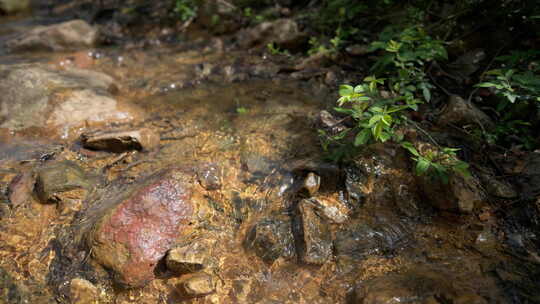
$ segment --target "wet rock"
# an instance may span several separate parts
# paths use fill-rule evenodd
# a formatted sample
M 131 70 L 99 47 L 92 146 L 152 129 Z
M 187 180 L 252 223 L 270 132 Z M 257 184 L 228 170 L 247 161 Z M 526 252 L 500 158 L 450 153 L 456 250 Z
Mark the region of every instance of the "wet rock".
M 491 118 L 469 101 L 466 100 L 457 95 L 453 95 L 449 97 L 448 103 L 444 111 L 438 119 L 438 124 L 443 125 L 453 124 L 458 126 L 471 125 L 480 125 L 486 129 L 491 129 L 495 126 Z
M 295 253 L 294 238 L 292 232 L 292 228 L 290 220 L 286 217 L 281 216 L 277 217 L 266 218 L 254 225 L 250 231 L 244 243 L 244 247 L 249 250 L 253 250 L 261 259 L 268 263 L 272 263 L 280 257 L 287 259 L 291 259 L 295 257 Z
M 160 142 L 159 134 L 148 128 L 141 128 L 136 130 L 116 131 L 111 132 L 105 131 L 89 133 L 83 133 L 81 136 L 81 141 L 83 146 L 88 149 L 106 151 L 119 153 L 132 150 L 143 151 L 149 151 L 153 150 L 159 146 Z
M 337 224 L 341 224 L 347 221 L 351 212 L 349 206 L 340 200 L 336 199 L 332 197 L 315 197 L 308 200 L 318 210 L 320 215 L 332 222 Z
M 375 144 L 369 146 L 348 165 L 345 169 L 345 184 L 349 198 L 354 205 L 360 203 L 366 206 L 377 207 L 377 208 L 386 207 L 398 210 L 405 215 L 412 217 L 420 217 L 423 210 L 419 205 L 420 200 L 416 177 L 411 171 L 409 167 L 410 158 L 403 149 L 398 146 L 391 144 Z
M 280 47 L 287 49 L 295 49 L 305 44 L 307 38 L 306 34 L 300 31 L 297 23 L 293 20 L 284 18 L 285 19 L 280 19 L 270 22 L 264 22 L 253 28 L 245 30 L 240 32 L 238 38 L 238 42 L 241 47 L 247 48 L 259 45 L 265 45 L 274 42 Z
M 302 260 L 307 263 L 310 264 L 322 265 L 329 259 L 332 253 L 332 241 L 328 223 L 318 215 L 312 203 L 308 200 L 304 200 L 299 203 L 299 210 L 301 218 L 302 236 L 302 247 L 300 251 L 302 252 Z
M 39 169 L 36 175 L 36 181 L 34 189 L 35 193 L 42 203 L 58 203 L 71 198 L 66 198 L 64 194 L 73 190 L 86 190 L 78 193 L 81 195 L 76 199 L 83 201 L 87 194 L 93 187 L 93 182 L 79 166 L 70 161 L 61 161 L 63 162 L 49 163 Z
M 310 171 L 304 180 L 303 185 L 304 189 L 308 192 L 310 196 L 313 196 L 319 191 L 321 180 L 320 176 Z
M 338 257 L 348 257 L 354 260 L 362 259 L 368 255 L 387 254 L 395 252 L 407 246 L 414 238 L 411 232 L 410 224 L 401 218 L 387 212 L 377 211 L 371 211 L 366 214 L 362 213 L 353 219 L 345 226 L 340 229 L 336 234 L 335 246 Z
M 209 258 L 211 243 L 212 242 L 196 240 L 186 244 L 178 245 L 169 251 L 166 257 L 166 262 L 167 268 L 179 274 L 192 273 L 200 270 L 204 268 Z
M 346 52 L 351 55 L 354 56 L 363 56 L 369 53 L 369 46 L 365 45 L 362 45 L 356 44 L 346 48 Z
M 211 275 L 204 273 L 199 273 L 191 276 L 184 281 L 179 288 L 181 293 L 187 296 L 195 297 L 200 296 L 204 296 L 213 293 L 215 290 L 215 279 Z
M 94 259 L 99 263 L 112 271 L 117 282 L 130 287 L 138 287 L 144 285 L 154 278 L 154 269 L 159 261 L 163 258 L 174 243 L 190 226 L 193 214 L 197 211 L 196 204 L 193 200 L 193 188 L 194 177 L 180 169 L 171 169 L 159 172 L 117 193 L 110 193 L 95 204 L 101 208 L 96 212 L 94 228 L 91 229 L 87 238 Z
M 83 20 L 74 20 L 48 26 L 39 26 L 7 42 L 7 46 L 12 52 L 29 51 L 63 51 L 84 48 L 89 48 L 96 45 L 98 38 L 98 31 Z
M 95 286 L 90 282 L 84 279 L 80 278 L 76 278 L 71 280 L 70 287 L 70 293 L 71 303 L 76 304 L 93 304 L 98 303 L 99 295 L 99 291 L 96 286 Z
M 198 180 L 202 187 L 208 190 L 217 190 L 221 188 L 221 184 L 222 174 L 221 169 L 218 165 L 214 164 L 208 164 L 197 170 L 199 171 L 197 173 Z
M 508 183 L 488 174 L 479 174 L 480 178 L 487 192 L 491 195 L 498 197 L 507 199 L 516 198 L 518 195 L 515 189 Z
M 332 64 L 333 62 L 332 58 L 326 53 L 322 52 L 318 52 L 304 59 L 298 64 L 294 68 L 298 70 L 311 69 L 316 69 L 322 67 L 326 67 Z
M 540 191 L 540 153 L 536 152 L 533 152 L 526 156 L 525 161 L 523 168 L 517 168 L 516 172 L 517 171 L 522 173 L 517 177 L 517 182 L 520 192 L 521 196 L 528 199 L 535 199 Z
M 30 7 L 30 0 L 0 0 L 0 12 L 2 12 L 6 14 L 12 14 L 28 10 Z
M 228 2 L 222 1 L 204 1 L 201 5 L 198 11 L 196 22 L 200 25 L 208 29 L 215 34 L 224 34 L 231 33 L 239 29 L 241 25 L 239 18 L 238 9 L 233 5 Z
M 333 116 L 330 112 L 324 110 L 319 113 L 319 120 L 322 127 L 329 131 L 333 134 L 336 134 L 340 132 L 345 130 L 346 128 L 342 123 L 342 121 Z
M 478 70 L 480 66 L 480 62 L 485 59 L 486 55 L 484 51 L 480 49 L 477 49 L 466 53 L 462 55 L 453 62 L 449 64 L 447 68 L 449 73 L 458 78 L 465 79 L 469 76 L 473 74 Z
M 32 192 L 34 188 L 35 178 L 31 172 L 27 172 L 18 175 L 12 180 L 8 188 L 8 194 L 9 202 L 14 206 L 18 206 L 30 200 L 32 195 Z
M 4 269 L 0 268 L 0 303 L 13 304 L 24 303 L 28 303 L 28 298 L 21 290 L 17 283 L 17 281 L 12 278 Z
M 0 128 L 6 128 L 12 131 L 24 131 L 32 130 L 31 134 L 36 136 L 36 134 L 67 138 L 78 133 L 83 127 L 94 127 L 113 122 L 118 123 L 124 123 L 132 121 L 138 114 L 134 107 L 123 107 L 114 99 L 110 93 L 115 87 L 113 79 L 105 74 L 86 70 L 74 69 L 62 71 L 56 70 L 51 66 L 40 64 L 19 64 L 17 65 L 0 65 L 0 117 Z
M 472 293 L 466 293 L 455 297 L 448 303 L 457 304 L 488 304 L 487 300 L 480 296 L 476 294 Z
M 454 174 L 449 177 L 448 185 L 438 179 L 429 175 L 425 175 L 418 177 L 422 186 L 422 190 L 431 205 L 441 210 L 454 211 L 458 211 L 462 213 L 471 213 L 475 207 L 478 207 L 485 203 L 485 195 L 482 190 L 480 183 L 476 177 L 472 176 L 468 178 L 462 176 L 458 174 Z

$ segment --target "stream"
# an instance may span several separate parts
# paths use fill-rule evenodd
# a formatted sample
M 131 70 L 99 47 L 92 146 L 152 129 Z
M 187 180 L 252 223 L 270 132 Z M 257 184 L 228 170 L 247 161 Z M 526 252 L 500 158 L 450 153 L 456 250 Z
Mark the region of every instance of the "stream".
M 354 303 L 373 304 L 406 303 L 443 304 L 538 303 L 539 257 L 526 250 L 529 237 L 536 232 L 520 227 L 525 217 L 515 213 L 502 221 L 488 210 L 479 216 L 435 209 L 421 192 L 404 150 L 392 144 L 378 144 L 368 148 L 350 165 L 341 166 L 325 161 L 318 135 L 319 113 L 334 103 L 334 87 L 284 73 L 280 63 L 256 53 L 230 47 L 214 37 L 194 38 L 172 43 L 140 46 L 109 46 L 50 51 L 8 51 L 7 41 L 40 25 L 50 25 L 65 21 L 41 16 L 0 17 L 0 128 L 0 303 Z M 107 140 L 94 139 L 104 133 Z

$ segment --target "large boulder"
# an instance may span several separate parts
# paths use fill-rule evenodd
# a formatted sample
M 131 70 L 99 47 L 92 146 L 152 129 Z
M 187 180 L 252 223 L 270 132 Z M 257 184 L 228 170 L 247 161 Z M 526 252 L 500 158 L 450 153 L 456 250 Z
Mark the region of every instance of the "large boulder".
M 0 12 L 2 12 L 6 14 L 12 14 L 28 10 L 30 7 L 30 0 L 0 0 Z
M 12 51 L 62 51 L 94 47 L 98 41 L 98 30 L 91 26 L 83 20 L 73 20 L 57 24 L 46 26 L 39 26 L 33 29 L 23 33 L 12 39 L 7 42 L 7 47 Z
M 15 131 L 31 130 L 33 134 L 48 135 L 54 137 L 70 138 L 78 136 L 84 127 L 95 127 L 110 123 L 126 123 L 132 121 L 137 115 L 138 111 L 132 106 L 120 106 L 111 93 L 116 89 L 113 78 L 102 73 L 80 69 L 56 70 L 51 66 L 40 64 L 21 64 L 19 65 L 0 65 L 0 127 Z
M 495 125 L 491 118 L 471 102 L 462 98 L 461 96 L 453 95 L 448 98 L 448 103 L 445 109 L 438 119 L 438 124 L 443 125 L 448 125 L 453 124 L 458 126 L 471 125 L 479 125 L 485 129 L 493 129 Z
M 86 238 L 91 249 L 93 258 L 100 264 L 112 271 L 115 281 L 127 287 L 139 287 L 144 285 L 154 278 L 154 270 L 159 261 L 163 258 L 175 243 L 178 238 L 189 231 L 193 216 L 198 209 L 193 199 L 193 187 L 195 180 L 194 175 L 180 169 L 171 169 L 159 172 L 128 188 L 116 193 L 108 193 L 101 201 L 96 203 L 101 209 L 94 218 L 94 224 Z

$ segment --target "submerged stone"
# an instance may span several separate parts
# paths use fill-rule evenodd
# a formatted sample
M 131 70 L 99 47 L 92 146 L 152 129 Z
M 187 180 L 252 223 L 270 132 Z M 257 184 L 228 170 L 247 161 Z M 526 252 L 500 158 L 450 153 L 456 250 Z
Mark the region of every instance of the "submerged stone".
M 80 278 L 76 278 L 71 280 L 70 287 L 70 293 L 71 303 L 76 304 L 93 304 L 98 303 L 99 292 L 97 288 L 90 282 L 84 279 Z
M 206 241 L 200 241 L 196 240 L 187 244 L 177 246 L 169 251 L 165 260 L 167 268 L 179 274 L 195 272 L 204 268 L 209 259 L 211 243 Z
M 287 259 L 291 259 L 295 257 L 295 252 L 294 239 L 290 219 L 283 217 L 270 217 L 262 220 L 253 227 L 249 233 L 243 245 L 248 249 L 252 250 L 263 260 L 268 263 L 272 263 L 280 257 Z
M 86 190 L 82 192 L 81 191 L 79 199 L 83 200 L 88 192 L 93 188 L 93 182 L 79 166 L 70 161 L 61 161 L 63 162 L 49 163 L 37 170 L 34 191 L 42 203 L 58 203 L 63 201 L 62 194 L 74 190 Z
M 208 274 L 204 273 L 197 273 L 190 277 L 185 280 L 179 287 L 181 293 L 187 296 L 195 297 L 207 295 L 213 293 L 215 290 L 215 279 Z
M 302 240 L 302 246 L 301 250 L 302 254 L 302 260 L 307 263 L 321 265 L 325 263 L 330 257 L 332 253 L 332 241 L 331 234 L 328 223 L 318 215 L 314 208 L 313 203 L 308 200 L 304 200 L 299 203 L 299 211 L 301 216 Z
M 180 169 L 172 169 L 159 172 L 134 185 L 130 188 L 108 198 L 103 204 L 110 206 L 102 211 L 94 228 L 87 237 L 94 259 L 99 263 L 112 271 L 116 281 L 129 287 L 139 287 L 144 285 L 154 278 L 154 269 L 159 261 L 163 258 L 176 241 L 189 226 L 196 208 L 192 199 L 193 176 Z
M 312 196 L 316 194 L 320 188 L 321 180 L 320 176 L 310 171 L 304 180 L 303 186 L 305 190 L 306 189 L 310 196 Z
M 200 168 L 197 173 L 198 179 L 201 186 L 207 190 L 217 190 L 221 188 L 221 182 L 222 176 L 221 169 L 218 165 L 214 164 L 207 164 Z

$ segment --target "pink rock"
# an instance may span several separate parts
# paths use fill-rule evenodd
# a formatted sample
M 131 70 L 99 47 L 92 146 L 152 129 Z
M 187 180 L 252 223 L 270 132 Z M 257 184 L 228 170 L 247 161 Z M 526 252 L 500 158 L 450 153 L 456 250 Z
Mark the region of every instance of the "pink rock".
M 163 258 L 168 250 L 173 246 L 175 241 L 189 225 L 195 208 L 191 200 L 192 192 L 193 177 L 185 172 L 178 169 L 171 169 L 156 174 L 146 179 L 134 188 L 119 194 L 109 209 L 105 211 L 93 230 L 89 239 L 94 259 L 107 268 L 113 271 L 116 281 L 129 287 L 139 287 L 144 285 L 154 278 L 154 269 L 159 260 Z

